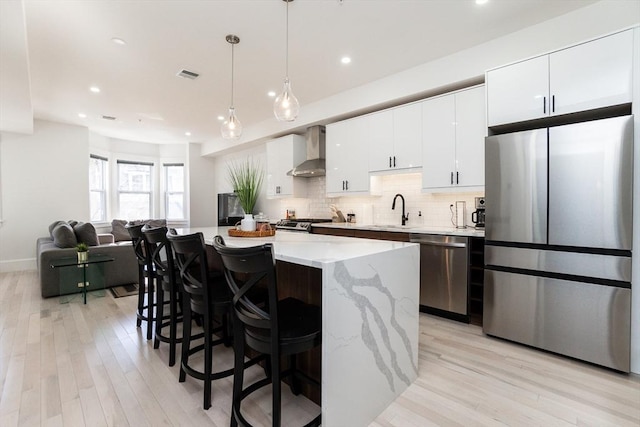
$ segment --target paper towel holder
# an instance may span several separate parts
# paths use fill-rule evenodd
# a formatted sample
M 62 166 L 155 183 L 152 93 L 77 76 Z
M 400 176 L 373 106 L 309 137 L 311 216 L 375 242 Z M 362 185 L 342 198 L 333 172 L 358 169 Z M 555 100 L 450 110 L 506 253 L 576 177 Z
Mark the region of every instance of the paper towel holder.
M 466 223 L 466 201 L 455 201 L 455 228 L 462 229 L 467 228 Z

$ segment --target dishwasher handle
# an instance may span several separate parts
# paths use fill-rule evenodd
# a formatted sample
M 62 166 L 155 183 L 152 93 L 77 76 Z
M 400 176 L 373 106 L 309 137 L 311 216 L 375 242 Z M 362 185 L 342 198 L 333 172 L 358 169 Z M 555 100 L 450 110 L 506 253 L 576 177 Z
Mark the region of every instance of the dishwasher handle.
M 465 248 L 468 246 L 466 242 L 466 238 L 464 242 L 456 241 L 448 241 L 444 239 L 431 239 L 422 236 L 415 238 L 415 237 L 410 239 L 411 242 L 420 244 L 440 247 L 459 248 Z

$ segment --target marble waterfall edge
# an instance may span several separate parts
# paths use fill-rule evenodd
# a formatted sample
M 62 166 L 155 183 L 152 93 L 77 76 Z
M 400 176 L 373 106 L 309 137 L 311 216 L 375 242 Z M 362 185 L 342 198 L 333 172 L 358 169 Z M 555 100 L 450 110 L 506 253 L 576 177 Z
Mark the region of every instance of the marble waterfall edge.
M 412 245 L 389 252 L 384 252 L 325 264 L 323 271 L 323 305 L 326 309 L 323 315 L 322 393 L 323 421 L 324 426 L 367 425 L 416 379 L 418 366 L 419 284 L 419 246 Z

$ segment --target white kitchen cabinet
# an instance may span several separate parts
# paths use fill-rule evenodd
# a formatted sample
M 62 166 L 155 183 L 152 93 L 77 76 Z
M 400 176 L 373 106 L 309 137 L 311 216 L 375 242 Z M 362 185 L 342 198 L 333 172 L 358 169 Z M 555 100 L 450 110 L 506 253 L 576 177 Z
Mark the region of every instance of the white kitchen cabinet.
M 306 140 L 303 136 L 293 134 L 272 140 L 266 142 L 266 148 L 267 165 L 266 182 L 266 192 L 268 198 L 297 197 L 306 197 L 307 193 L 307 182 L 305 178 L 288 176 L 287 172 L 304 161 L 306 160 Z
M 487 106 L 488 125 L 492 126 L 587 110 L 632 102 L 632 70 L 633 36 L 632 30 L 628 30 L 565 49 L 503 67 L 488 71 L 486 76 L 487 86 Z
M 428 191 L 435 191 L 457 189 L 467 189 L 484 186 L 484 139 L 486 135 L 485 116 L 485 96 L 484 86 L 481 86 L 426 100 L 422 104 L 423 141 L 422 154 L 422 189 Z
M 370 189 L 370 183 L 368 169 L 366 137 L 367 133 L 367 121 L 357 118 L 334 123 L 326 126 L 326 193 L 335 196 L 354 194 L 368 194 Z
M 368 122 L 367 127 L 369 134 L 368 141 L 369 171 L 374 172 L 406 169 L 420 167 L 422 146 L 421 138 L 422 134 L 422 126 L 421 103 L 414 103 L 371 114 L 362 118 Z

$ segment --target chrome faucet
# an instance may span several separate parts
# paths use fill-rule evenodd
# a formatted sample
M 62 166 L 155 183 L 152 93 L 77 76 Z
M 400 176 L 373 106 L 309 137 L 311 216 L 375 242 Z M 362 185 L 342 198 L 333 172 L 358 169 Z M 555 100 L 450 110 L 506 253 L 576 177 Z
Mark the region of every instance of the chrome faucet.
M 392 210 L 395 210 L 396 198 L 400 197 L 402 201 L 402 226 L 406 225 L 406 222 L 408 219 L 409 214 L 407 212 L 405 216 L 405 201 L 404 197 L 400 194 L 399 193 L 394 196 L 394 197 L 392 205 Z

